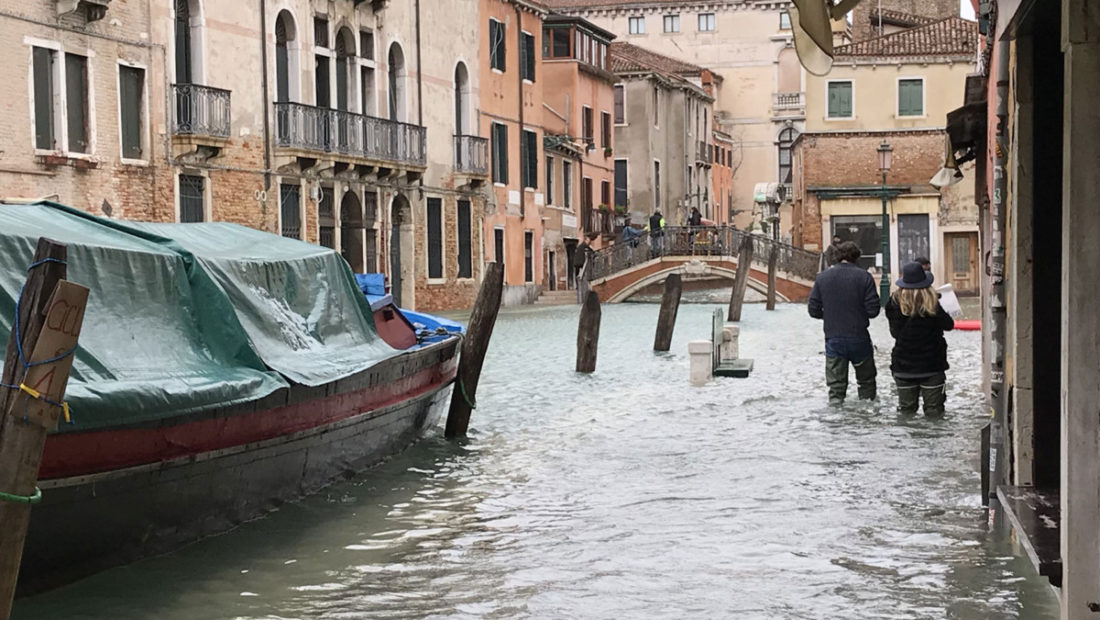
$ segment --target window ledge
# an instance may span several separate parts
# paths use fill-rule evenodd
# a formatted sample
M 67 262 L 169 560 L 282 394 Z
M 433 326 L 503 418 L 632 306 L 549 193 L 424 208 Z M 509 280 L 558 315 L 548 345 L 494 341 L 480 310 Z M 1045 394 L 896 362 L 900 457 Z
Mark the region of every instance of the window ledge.
M 100 162 L 97 158 L 86 154 L 36 150 L 35 153 L 35 158 L 38 163 L 48 166 L 59 166 L 64 165 L 76 168 L 91 169 L 98 168 Z
M 124 158 L 120 158 L 120 164 L 131 166 L 146 167 L 150 166 L 148 160 L 139 160 L 126 158 L 122 157 Z
M 491 72 L 495 74 L 502 75 L 504 74 L 504 71 L 500 70 L 500 69 L 493 68 L 492 67 Z
M 426 282 L 428 286 L 441 286 L 447 284 L 447 278 L 427 278 Z

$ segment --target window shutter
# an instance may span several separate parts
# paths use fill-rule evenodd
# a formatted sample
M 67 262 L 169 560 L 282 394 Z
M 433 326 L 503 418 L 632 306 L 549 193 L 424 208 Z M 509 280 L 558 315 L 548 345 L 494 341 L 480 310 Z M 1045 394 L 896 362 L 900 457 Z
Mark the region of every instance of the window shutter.
M 143 158 L 142 141 L 142 118 L 143 86 L 144 70 L 125 66 L 120 68 L 121 127 L 123 150 L 123 157 L 131 159 L 139 159 Z
M 457 204 L 458 230 L 458 278 L 472 278 L 472 246 L 471 203 L 467 200 L 459 200 Z
M 85 57 L 72 54 L 66 54 L 66 73 L 68 142 L 67 150 L 71 152 L 87 153 L 89 148 L 87 129 L 87 73 Z
M 443 244 L 442 229 L 442 202 L 440 198 L 427 198 L 427 226 L 428 248 L 428 278 L 443 278 L 442 248 Z
M 33 52 L 33 72 L 35 128 L 35 146 L 39 149 L 54 149 L 53 107 L 54 97 L 52 80 L 53 70 L 53 52 L 49 49 L 34 47 Z

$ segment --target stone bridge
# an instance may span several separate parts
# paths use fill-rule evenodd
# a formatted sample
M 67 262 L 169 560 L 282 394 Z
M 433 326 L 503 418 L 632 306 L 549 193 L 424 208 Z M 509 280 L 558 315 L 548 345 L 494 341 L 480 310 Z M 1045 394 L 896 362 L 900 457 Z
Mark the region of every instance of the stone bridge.
M 611 303 L 624 301 L 650 285 L 660 283 L 671 273 L 679 273 L 690 279 L 727 279 L 732 283 L 738 268 L 738 250 L 745 236 L 751 236 L 754 249 L 747 286 L 762 293 L 767 291 L 769 255 L 774 251 L 777 255 L 777 272 L 776 283 L 777 297 L 782 301 L 802 302 L 807 299 L 820 266 L 822 256 L 766 237 L 727 227 L 668 227 L 659 239 L 644 235 L 632 241 L 621 242 L 593 254 L 586 271 L 590 287 L 597 292 L 602 301 Z

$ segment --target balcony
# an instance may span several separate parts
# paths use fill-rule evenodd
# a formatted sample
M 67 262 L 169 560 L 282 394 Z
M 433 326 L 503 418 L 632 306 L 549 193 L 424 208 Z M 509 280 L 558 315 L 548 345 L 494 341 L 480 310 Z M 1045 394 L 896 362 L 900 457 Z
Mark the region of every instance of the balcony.
M 713 164 L 713 144 L 710 144 L 705 141 L 697 141 L 696 163 L 709 167 Z
M 193 84 L 175 84 L 172 86 L 175 96 L 175 114 L 172 134 L 184 136 L 204 136 L 228 140 L 231 129 L 231 99 L 229 90 Z
M 456 172 L 477 176 L 489 176 L 489 161 L 488 140 L 477 136 L 457 135 L 454 138 L 455 168 Z
M 778 93 L 773 93 L 773 116 L 785 117 L 798 116 L 805 116 L 805 92 L 780 92 Z
M 321 153 L 339 154 L 354 159 L 422 167 L 426 165 L 426 132 L 424 127 L 364 115 L 351 112 L 288 102 L 276 102 L 275 106 L 276 126 L 276 143 L 278 147 L 303 151 L 314 157 Z

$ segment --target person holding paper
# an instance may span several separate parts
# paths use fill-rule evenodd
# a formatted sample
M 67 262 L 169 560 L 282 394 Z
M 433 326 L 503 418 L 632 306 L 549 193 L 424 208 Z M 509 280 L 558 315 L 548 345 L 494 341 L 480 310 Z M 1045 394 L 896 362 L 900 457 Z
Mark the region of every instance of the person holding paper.
M 941 305 L 932 286 L 934 278 L 931 272 L 924 269 L 920 263 L 913 261 L 902 266 L 902 277 L 896 283 L 899 290 L 891 297 L 885 308 L 891 334 L 895 339 L 891 367 L 898 393 L 898 412 L 908 415 L 915 414 L 922 400 L 925 416 L 943 416 L 945 409 L 945 396 L 946 372 L 949 368 L 944 332 L 954 329 L 954 321 Z

